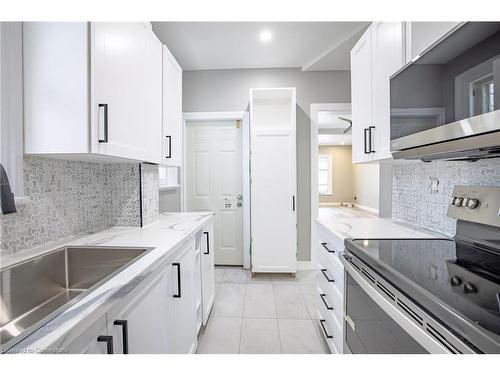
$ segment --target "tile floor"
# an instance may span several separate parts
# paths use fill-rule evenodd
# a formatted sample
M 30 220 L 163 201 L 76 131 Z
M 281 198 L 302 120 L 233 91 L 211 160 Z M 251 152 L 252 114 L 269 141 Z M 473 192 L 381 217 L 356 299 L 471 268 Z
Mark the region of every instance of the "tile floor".
M 289 275 L 272 275 L 258 274 L 252 279 L 251 272 L 237 267 L 215 267 L 216 283 L 216 297 L 208 325 L 201 334 L 197 354 L 219 353 L 234 354 L 240 353 L 253 354 L 266 353 L 270 354 L 283 353 L 306 354 L 325 353 L 326 349 L 319 335 L 318 328 L 314 321 L 317 301 L 315 282 L 315 271 L 298 271 L 294 279 Z

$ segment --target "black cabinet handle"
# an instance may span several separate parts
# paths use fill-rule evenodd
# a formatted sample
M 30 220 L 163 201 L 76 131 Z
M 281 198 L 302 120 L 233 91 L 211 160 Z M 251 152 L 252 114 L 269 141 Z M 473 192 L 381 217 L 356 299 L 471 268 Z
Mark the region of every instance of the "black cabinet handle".
M 181 298 L 181 267 L 180 263 L 172 263 L 172 265 L 178 268 L 177 273 L 178 289 L 177 294 L 175 294 L 174 293 L 173 298 Z
M 171 149 L 172 145 L 171 140 L 171 136 L 166 136 L 166 138 L 168 141 L 168 155 L 166 155 L 166 159 L 172 158 L 171 157 L 171 151 L 172 151 Z
M 206 236 L 206 250 L 207 248 L 206 252 L 203 253 L 206 255 L 208 255 L 210 252 L 210 245 L 209 232 L 203 232 Z
M 335 250 L 330 250 L 327 245 L 329 245 L 325 242 L 321 242 L 322 247 L 328 252 L 331 253 L 335 253 Z
M 364 131 L 364 153 L 366 154 L 370 154 L 370 150 L 368 149 L 367 148 L 367 135 L 369 132 L 369 128 L 365 128 Z
M 375 151 L 376 150 L 372 149 L 372 129 L 375 129 L 375 126 L 369 126 L 368 131 L 369 129 L 369 153 L 375 153 Z
M 324 325 L 325 321 L 324 319 L 320 319 L 320 323 L 323 331 L 326 337 L 326 338 L 330 339 L 334 337 L 333 336 L 328 334 L 326 329 Z
M 292 198 L 292 211 L 295 212 L 295 195 L 293 195 Z
M 334 279 L 330 279 L 326 273 L 327 269 L 323 269 L 325 268 L 321 269 L 321 271 L 324 276 L 328 282 L 332 282 L 336 281 Z
M 99 104 L 98 107 L 101 108 L 101 106 L 104 110 L 104 137 L 103 139 L 99 138 L 99 143 L 107 143 L 108 141 L 108 104 Z
M 105 342 L 107 346 L 107 354 L 113 354 L 113 337 L 111 336 L 103 335 L 99 335 L 97 339 L 98 342 Z
M 323 302 L 327 309 L 328 310 L 333 310 L 333 307 L 327 305 L 329 304 L 327 303 L 325 298 L 326 294 L 322 293 L 321 295 L 320 293 L 320 296 Z
M 126 320 L 115 320 L 113 325 L 121 326 L 122 328 L 122 338 L 123 350 L 123 354 L 129 354 L 128 341 L 128 321 Z

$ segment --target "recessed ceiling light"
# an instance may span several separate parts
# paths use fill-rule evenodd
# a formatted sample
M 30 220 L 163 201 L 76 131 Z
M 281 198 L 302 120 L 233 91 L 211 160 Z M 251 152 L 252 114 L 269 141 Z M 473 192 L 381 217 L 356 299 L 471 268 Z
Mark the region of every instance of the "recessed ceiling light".
M 259 35 L 261 42 L 266 43 L 270 42 L 272 40 L 273 36 L 271 32 L 272 31 L 266 30 L 262 30 Z

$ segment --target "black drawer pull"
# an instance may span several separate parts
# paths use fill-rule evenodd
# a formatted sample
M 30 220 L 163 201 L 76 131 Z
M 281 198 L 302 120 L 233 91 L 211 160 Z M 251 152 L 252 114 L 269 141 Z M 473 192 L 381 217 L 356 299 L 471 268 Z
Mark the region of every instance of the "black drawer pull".
M 101 335 L 97 337 L 97 341 L 100 342 L 105 342 L 107 346 L 107 354 L 113 354 L 113 336 Z
M 115 320 L 113 325 L 121 326 L 122 328 L 122 336 L 123 350 L 123 354 L 129 354 L 128 341 L 128 321 L 126 320 Z
M 173 298 L 181 298 L 181 267 L 180 263 L 172 263 L 173 266 L 177 267 L 177 273 L 178 289 L 177 294 L 175 294 L 174 293 Z
M 324 324 L 325 322 L 325 320 L 324 319 L 320 319 L 320 323 L 323 331 L 326 337 L 326 338 L 330 339 L 334 337 L 333 336 L 328 334 Z
M 320 293 L 320 296 L 323 302 L 327 309 L 328 310 L 333 310 L 333 307 L 329 306 L 328 305 L 328 304 L 325 298 L 326 294 L 322 293 L 321 295 Z
M 327 245 L 329 244 L 325 242 L 321 242 L 321 245 L 327 252 L 331 253 L 335 253 L 335 250 L 330 250 Z
M 206 255 L 208 255 L 210 252 L 210 247 L 209 232 L 203 232 L 206 236 L 206 252 L 203 253 Z
M 334 279 L 330 279 L 326 273 L 327 269 L 323 268 L 322 267 L 321 271 L 323 275 L 326 279 L 328 282 L 332 282 L 336 281 Z

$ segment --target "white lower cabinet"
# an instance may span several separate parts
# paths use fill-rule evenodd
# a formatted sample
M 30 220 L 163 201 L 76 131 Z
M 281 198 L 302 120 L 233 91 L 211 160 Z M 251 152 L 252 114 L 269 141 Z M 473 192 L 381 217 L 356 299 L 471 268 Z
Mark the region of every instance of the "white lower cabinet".
M 343 317 L 344 271 L 343 266 L 338 257 L 339 253 L 343 250 L 343 242 L 327 231 L 319 225 L 317 225 L 319 242 L 316 251 L 316 255 L 318 271 L 317 282 L 318 314 L 321 331 L 332 353 L 343 353 Z
M 140 294 L 128 298 L 107 314 L 107 325 L 109 334 L 113 337 L 113 353 L 120 354 L 137 354 L 160 353 L 167 353 L 167 342 L 168 332 L 167 323 L 168 319 L 167 274 L 163 269 L 159 275 L 155 275 L 145 288 L 141 288 Z
M 196 286 L 195 282 L 196 278 L 195 255 L 195 243 L 194 238 L 186 245 L 185 245 L 169 266 L 169 282 L 170 286 L 168 299 L 169 299 L 168 337 L 167 338 L 169 353 L 177 353 L 182 354 L 195 352 L 197 344 L 196 320 Z
M 63 344 L 62 352 L 68 354 L 107 354 L 107 343 L 102 340 L 98 341 L 98 337 L 102 339 L 107 336 L 107 323 L 106 316 L 102 316 L 90 327 L 84 329 L 79 333 L 77 334 L 77 338 L 72 341 L 68 344 Z
M 214 259 L 214 228 L 212 222 L 203 229 L 202 233 L 200 251 L 201 249 L 201 284 L 202 298 L 201 302 L 202 314 L 202 319 L 203 325 L 206 325 L 215 299 L 215 282 Z
M 190 236 L 182 246 L 171 254 L 170 259 L 165 261 L 150 275 L 130 291 L 124 298 L 98 319 L 90 322 L 86 320 L 81 321 L 58 346 L 63 353 L 80 354 L 160 354 L 164 353 L 179 354 L 195 353 L 197 346 L 198 333 L 201 326 L 206 324 L 215 298 L 215 286 L 213 244 L 213 221 L 211 220 L 195 235 Z

